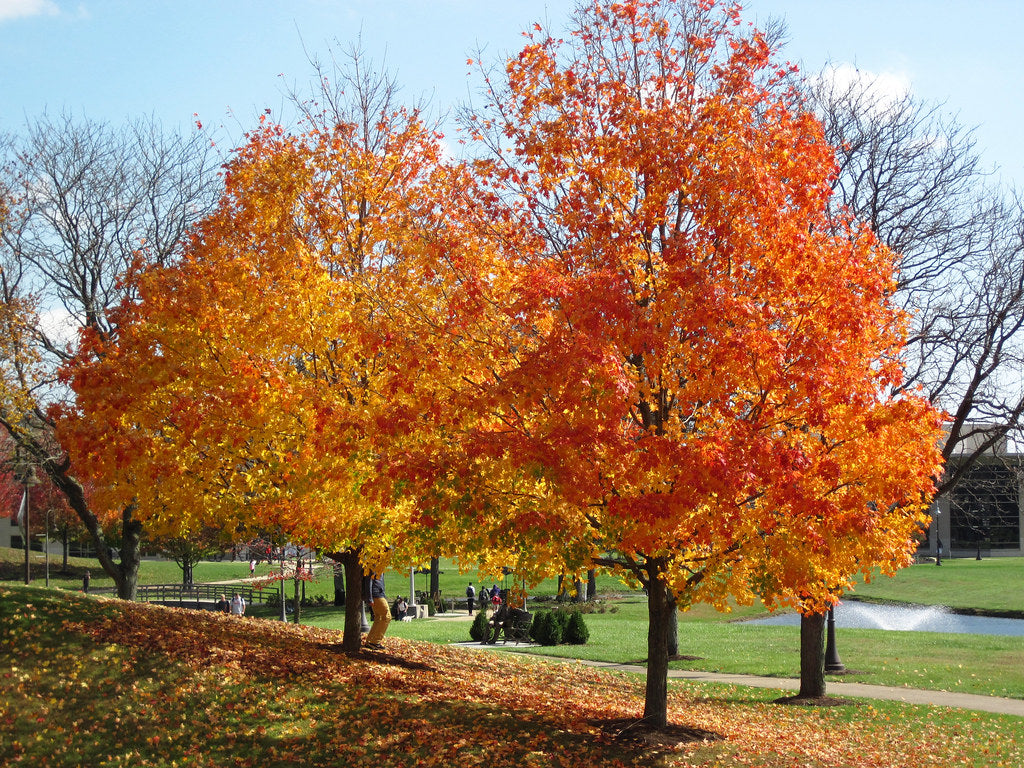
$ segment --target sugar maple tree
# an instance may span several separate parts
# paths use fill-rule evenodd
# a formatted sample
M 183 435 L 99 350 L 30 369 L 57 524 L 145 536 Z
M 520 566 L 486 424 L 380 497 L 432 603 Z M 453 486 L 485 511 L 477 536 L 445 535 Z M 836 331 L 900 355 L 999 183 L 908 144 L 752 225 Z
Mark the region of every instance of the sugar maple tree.
M 319 121 L 292 135 L 267 120 L 226 167 L 226 193 L 216 212 L 197 227 L 179 265 L 146 268 L 133 277 L 141 301 L 123 306 L 115 319 L 119 332 L 113 340 L 90 335 L 68 377 L 78 396 L 76 411 L 65 418 L 62 432 L 75 447 L 76 460 L 104 481 L 96 499 L 109 507 L 129 502 L 156 535 L 180 535 L 212 526 L 224 531 L 266 531 L 346 558 L 351 583 L 362 577 L 358 565 L 380 566 L 393 551 L 413 546 L 405 537 L 409 504 L 394 498 L 372 498 L 362 490 L 373 470 L 377 421 L 398 418 L 407 407 L 404 394 L 417 366 L 405 363 L 403 338 L 418 331 L 408 306 L 436 307 L 435 293 L 452 289 L 422 273 L 434 253 L 426 233 L 446 215 L 438 201 L 454 200 L 461 180 L 440 163 L 440 141 L 412 112 L 371 115 L 372 129 L 352 122 Z M 359 589 L 351 589 L 345 644 L 358 646 Z
M 521 557 L 558 551 L 568 566 L 595 562 L 624 572 L 641 583 L 649 595 L 650 617 L 646 720 L 666 722 L 667 629 L 676 606 L 761 598 L 817 610 L 833 601 L 856 571 L 906 564 L 937 467 L 938 416 L 922 398 L 888 398 L 902 377 L 898 357 L 906 320 L 891 305 L 895 256 L 852 221 L 835 226 L 825 213 L 835 164 L 818 122 L 799 106 L 761 33 L 742 29 L 736 6 L 652 0 L 581 5 L 568 40 L 548 36 L 538 24 L 501 82 L 488 78 L 491 102 L 468 122 L 471 133 L 491 154 L 476 165 L 490 187 L 532 234 L 518 250 L 515 301 L 503 309 L 522 340 L 505 370 L 474 379 L 482 420 L 464 433 L 460 449 L 480 479 L 489 472 L 517 482 L 485 486 L 513 501 L 496 514 L 502 530 L 518 537 Z

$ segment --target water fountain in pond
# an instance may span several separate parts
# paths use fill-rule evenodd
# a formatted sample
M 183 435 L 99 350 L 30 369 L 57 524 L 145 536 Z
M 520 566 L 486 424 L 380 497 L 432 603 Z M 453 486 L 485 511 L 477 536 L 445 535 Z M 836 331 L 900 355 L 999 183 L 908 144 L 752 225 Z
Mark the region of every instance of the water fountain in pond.
M 853 601 L 845 601 L 835 610 L 837 627 L 873 628 L 894 631 L 927 631 L 950 632 L 948 619 L 956 617 L 942 606 L 911 607 L 871 604 Z
M 1017 636 L 1024 636 L 1024 620 L 1016 619 L 958 615 L 941 606 L 898 606 L 866 603 L 848 599 L 837 606 L 834 614 L 837 629 L 876 629 L 890 631 L 919 631 L 945 633 L 987 634 Z M 744 622 L 751 625 L 798 626 L 800 621 L 798 614 L 790 612 Z

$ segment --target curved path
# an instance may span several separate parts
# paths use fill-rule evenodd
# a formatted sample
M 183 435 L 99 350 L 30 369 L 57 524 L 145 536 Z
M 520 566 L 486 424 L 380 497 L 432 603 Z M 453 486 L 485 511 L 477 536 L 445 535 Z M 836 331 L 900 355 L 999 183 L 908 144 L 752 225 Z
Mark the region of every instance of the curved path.
M 919 705 L 930 705 L 965 709 L 1024 717 L 1024 700 L 956 692 L 938 691 L 902 687 L 828 681 L 827 686 L 827 695 L 845 698 L 863 698 L 898 701 Z M 669 670 L 669 678 L 771 689 L 787 692 L 799 690 L 799 679 L 794 679 L 690 670 Z M 642 665 L 580 660 L 572 660 L 546 656 L 542 658 L 644 675 L 647 668 Z M 503 645 L 484 645 L 477 643 L 458 643 L 463 647 L 488 650 L 525 651 L 529 646 Z
M 865 698 L 898 701 L 921 705 L 932 705 L 983 711 L 1024 717 L 1024 700 L 955 692 L 937 691 L 902 687 L 828 681 L 827 686 L 827 695 L 846 698 Z M 712 682 L 789 691 L 799 691 L 799 680 L 793 679 L 687 670 L 670 670 L 669 678 Z M 583 661 L 588 665 L 643 674 L 647 671 L 643 666 Z

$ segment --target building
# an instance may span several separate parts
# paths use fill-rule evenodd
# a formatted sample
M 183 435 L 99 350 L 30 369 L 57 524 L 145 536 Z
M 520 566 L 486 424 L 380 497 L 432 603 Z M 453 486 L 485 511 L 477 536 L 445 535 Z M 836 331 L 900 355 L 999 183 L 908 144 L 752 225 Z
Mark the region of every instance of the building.
M 15 548 L 23 548 L 24 542 L 21 529 L 18 525 L 15 512 L 9 517 L 0 518 L 0 547 Z
M 1011 450 L 1005 437 L 985 451 L 950 493 L 939 497 L 932 508 L 933 522 L 919 550 L 920 555 L 936 555 L 940 541 L 943 556 L 959 557 L 1024 556 L 1024 527 L 1021 522 L 1024 505 L 1024 454 Z M 961 451 L 950 458 L 947 472 L 953 470 L 963 458 L 975 452 L 984 436 L 984 430 L 978 430 L 975 435 L 965 440 Z

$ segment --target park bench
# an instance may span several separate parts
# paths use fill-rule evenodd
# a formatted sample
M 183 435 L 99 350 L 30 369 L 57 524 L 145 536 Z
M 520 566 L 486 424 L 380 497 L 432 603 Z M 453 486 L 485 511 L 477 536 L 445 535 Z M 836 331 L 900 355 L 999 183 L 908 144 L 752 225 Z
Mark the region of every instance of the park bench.
M 529 632 L 532 622 L 532 614 L 525 610 L 516 608 L 511 610 L 511 619 L 499 630 L 499 634 L 503 634 L 503 643 L 507 644 L 510 639 L 517 645 L 521 642 L 530 643 L 530 637 Z

